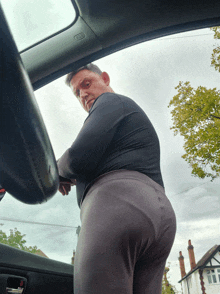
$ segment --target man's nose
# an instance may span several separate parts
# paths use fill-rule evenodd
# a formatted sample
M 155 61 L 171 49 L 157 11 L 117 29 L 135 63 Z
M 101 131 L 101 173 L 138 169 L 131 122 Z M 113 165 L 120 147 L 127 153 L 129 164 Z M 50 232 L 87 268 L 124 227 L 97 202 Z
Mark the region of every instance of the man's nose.
M 80 98 L 82 99 L 86 99 L 88 96 L 88 94 L 86 90 L 85 89 L 81 89 L 80 94 Z

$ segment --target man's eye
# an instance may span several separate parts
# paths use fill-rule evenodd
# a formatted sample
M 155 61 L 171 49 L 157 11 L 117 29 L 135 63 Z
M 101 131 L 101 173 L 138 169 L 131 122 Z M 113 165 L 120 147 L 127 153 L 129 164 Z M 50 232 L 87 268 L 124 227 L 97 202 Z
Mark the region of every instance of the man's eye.
M 91 84 L 90 81 L 85 81 L 83 84 L 84 89 L 85 88 L 89 88 Z

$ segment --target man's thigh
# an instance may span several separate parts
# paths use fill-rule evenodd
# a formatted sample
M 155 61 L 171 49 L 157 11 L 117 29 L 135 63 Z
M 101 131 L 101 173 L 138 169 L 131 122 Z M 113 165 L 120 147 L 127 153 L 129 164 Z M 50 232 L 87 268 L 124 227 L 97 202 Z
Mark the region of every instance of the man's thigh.
M 134 219 L 134 214 L 136 215 L 132 208 L 124 201 L 121 202 L 114 193 L 109 193 L 111 186 L 106 185 L 105 190 L 101 189 L 86 196 L 83 205 L 82 220 L 82 224 L 77 247 L 74 265 L 74 286 L 76 294 L 87 293 L 98 293 L 133 294 L 133 271 L 136 258 L 136 254 L 138 251 L 137 241 L 140 237 L 141 226 L 146 226 L 140 215 Z M 153 233 L 149 227 L 149 235 Z M 100 192 L 104 194 L 97 197 Z M 139 221 L 139 227 L 137 224 Z
M 136 262 L 134 273 L 133 290 L 133 294 L 161 294 L 162 288 L 162 280 L 164 272 L 166 261 L 168 257 L 173 244 L 175 233 L 176 232 L 175 215 L 172 223 L 167 222 L 164 226 L 163 234 L 156 240 L 152 244 L 143 254 L 141 258 Z

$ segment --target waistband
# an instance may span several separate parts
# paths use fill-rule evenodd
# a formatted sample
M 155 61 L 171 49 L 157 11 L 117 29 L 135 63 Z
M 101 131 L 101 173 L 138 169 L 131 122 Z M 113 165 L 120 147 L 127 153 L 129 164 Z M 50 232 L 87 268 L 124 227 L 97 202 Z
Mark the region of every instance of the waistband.
M 149 177 L 146 175 L 137 171 L 127 170 L 121 169 L 119 170 L 111 171 L 104 174 L 95 179 L 86 189 L 83 197 L 80 204 L 81 207 L 82 203 L 85 198 L 87 193 L 90 191 L 90 192 L 94 189 L 99 185 L 112 180 L 127 179 L 133 179 L 138 180 L 154 188 L 154 189 L 163 193 L 165 192 L 164 188 Z

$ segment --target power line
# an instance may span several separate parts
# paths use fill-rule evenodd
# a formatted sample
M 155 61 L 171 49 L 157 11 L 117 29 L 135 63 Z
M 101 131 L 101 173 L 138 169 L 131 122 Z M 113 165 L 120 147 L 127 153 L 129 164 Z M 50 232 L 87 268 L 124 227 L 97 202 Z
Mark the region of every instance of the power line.
M 195 186 L 188 188 L 187 189 L 180 192 L 172 195 L 172 194 L 169 196 L 175 196 L 186 192 L 192 189 L 196 188 L 205 184 L 210 183 L 210 180 L 209 182 L 205 182 L 196 186 Z
M 72 226 L 68 226 L 64 225 L 54 224 L 38 222 L 29 221 L 14 219 L 3 217 L 1 218 L 0 219 L 1 220 L 15 222 L 25 223 L 41 225 L 53 226 L 57 227 L 72 228 L 76 229 L 79 227 L 77 226 L 78 227 Z M 172 196 L 172 197 L 186 192 L 190 190 L 201 186 L 205 184 L 210 183 L 210 181 L 206 182 L 205 182 L 201 184 L 188 188 L 180 192 L 175 194 L 171 194 L 170 196 Z M 4 225 L 2 224 L 0 223 L 0 225 Z
M 47 223 L 35 222 L 22 220 L 7 218 L 2 217 L 4 218 L 0 218 L 0 220 L 15 222 L 26 223 L 35 224 L 42 225 L 55 226 L 60 227 L 71 228 L 75 228 L 75 229 L 79 227 L 72 226 L 68 226 L 64 225 L 54 224 Z
M 162 41 L 170 39 L 178 39 L 185 38 L 183 39 L 188 38 L 196 37 L 205 36 L 210 36 L 213 34 L 209 33 L 205 33 L 207 34 L 200 34 L 188 36 L 184 36 L 170 37 L 165 37 L 167 36 L 161 37 L 160 38 L 153 40 L 155 41 L 157 40 Z

